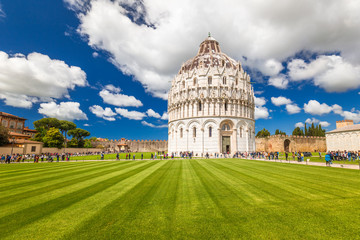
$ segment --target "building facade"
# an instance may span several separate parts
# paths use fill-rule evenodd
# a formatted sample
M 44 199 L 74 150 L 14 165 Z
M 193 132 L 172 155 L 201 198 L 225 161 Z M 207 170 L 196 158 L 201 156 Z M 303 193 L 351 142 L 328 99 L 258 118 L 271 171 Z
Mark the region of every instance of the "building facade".
M 218 42 L 210 36 L 206 40 L 201 43 L 197 55 L 183 64 L 178 73 L 173 80 L 171 88 L 169 92 L 168 101 L 169 126 L 168 131 L 168 152 L 178 154 L 179 152 L 192 151 L 195 155 L 221 153 L 227 152 L 230 153 L 255 151 L 255 128 L 254 111 L 255 109 L 253 89 L 250 82 L 250 77 L 243 69 L 240 62 L 236 61 L 222 53 Z
M 344 120 L 342 121 L 337 121 L 336 124 L 336 129 L 329 132 L 326 132 L 326 138 L 327 150 L 330 151 L 360 151 L 360 124 L 354 124 L 352 120 Z

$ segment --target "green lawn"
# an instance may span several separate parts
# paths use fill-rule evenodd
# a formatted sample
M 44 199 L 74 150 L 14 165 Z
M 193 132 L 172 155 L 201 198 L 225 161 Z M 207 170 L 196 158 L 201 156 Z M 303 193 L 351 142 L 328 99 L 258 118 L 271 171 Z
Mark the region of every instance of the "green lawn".
M 190 239 L 360 239 L 360 170 L 353 170 L 235 159 L 211 159 L 209 160 L 176 160 L 89 162 L 79 162 L 0 165 L 0 239 Z
M 99 160 L 101 159 L 101 155 L 89 155 L 87 156 L 74 156 L 69 159 L 71 160 Z M 141 159 L 141 154 L 143 154 L 143 158 L 145 159 L 149 159 L 151 158 L 151 154 L 155 154 L 155 152 L 136 152 L 138 153 L 131 152 L 131 159 L 133 159 L 133 155 L 135 154 L 135 158 L 137 159 Z M 110 160 L 116 159 L 116 155 L 115 153 L 113 154 L 105 154 L 104 157 L 105 161 L 107 159 L 112 159 Z M 125 159 L 127 154 L 130 154 L 128 153 L 119 153 L 119 158 L 121 159 Z M 159 155 L 158 158 L 160 158 Z

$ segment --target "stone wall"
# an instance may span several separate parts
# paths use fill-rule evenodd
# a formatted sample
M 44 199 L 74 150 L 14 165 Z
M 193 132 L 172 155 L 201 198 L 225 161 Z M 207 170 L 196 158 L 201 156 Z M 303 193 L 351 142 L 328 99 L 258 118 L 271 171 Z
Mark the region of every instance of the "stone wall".
M 58 153 L 60 154 L 65 152 L 68 153 L 89 153 L 87 152 L 95 153 L 103 151 L 101 150 L 103 149 L 93 148 L 65 148 L 67 149 L 61 148 L 62 149 L 54 148 L 47 148 L 43 147 L 42 149 L 42 153 Z
M 167 140 L 126 140 L 122 139 L 124 140 L 120 140 L 98 141 L 93 141 L 92 144 L 95 147 L 100 145 L 104 147 L 104 150 L 116 151 L 120 151 L 119 147 L 117 146 L 120 144 L 127 144 L 129 151 L 134 152 L 156 152 L 163 151 L 167 152 L 168 148 L 168 144 Z
M 292 152 L 296 151 L 307 152 L 313 152 L 317 151 L 326 152 L 327 149 L 326 144 L 326 137 L 313 137 L 291 136 L 275 135 L 270 137 L 262 138 L 256 138 L 256 151 L 260 151 L 273 152 L 277 151 L 282 152 L 287 151 Z

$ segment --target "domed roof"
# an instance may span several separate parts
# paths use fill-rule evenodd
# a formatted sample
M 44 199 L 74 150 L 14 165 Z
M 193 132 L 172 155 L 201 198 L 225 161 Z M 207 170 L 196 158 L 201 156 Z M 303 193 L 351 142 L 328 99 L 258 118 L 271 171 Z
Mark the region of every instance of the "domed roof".
M 220 67 L 231 68 L 236 69 L 239 63 L 234 60 L 226 55 L 227 54 L 222 53 L 218 42 L 209 35 L 200 45 L 199 50 L 196 56 L 183 64 L 181 71 L 187 71 L 195 69 L 193 68 L 210 67 Z

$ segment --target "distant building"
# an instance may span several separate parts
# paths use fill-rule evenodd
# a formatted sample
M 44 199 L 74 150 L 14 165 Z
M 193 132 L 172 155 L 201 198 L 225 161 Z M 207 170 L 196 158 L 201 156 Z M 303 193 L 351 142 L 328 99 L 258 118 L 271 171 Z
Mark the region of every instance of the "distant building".
M 200 44 L 199 51 L 195 57 L 185 62 L 181 67 L 178 73 L 173 80 L 171 88 L 168 95 L 168 112 L 169 116 L 168 141 L 168 150 L 169 154 L 187 151 L 192 151 L 196 154 L 210 154 L 227 152 L 232 153 L 239 151 L 244 152 L 255 151 L 255 127 L 254 112 L 255 108 L 254 99 L 254 94 L 249 75 L 244 70 L 240 63 L 231 58 L 222 52 L 218 42 L 210 36 Z
M 353 120 L 344 120 L 340 121 L 336 121 L 336 129 L 329 132 L 326 132 L 326 136 L 327 150 L 330 151 L 338 151 L 338 150 L 342 151 L 346 150 L 347 151 L 360 151 L 360 124 L 355 124 L 354 125 Z

